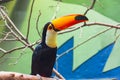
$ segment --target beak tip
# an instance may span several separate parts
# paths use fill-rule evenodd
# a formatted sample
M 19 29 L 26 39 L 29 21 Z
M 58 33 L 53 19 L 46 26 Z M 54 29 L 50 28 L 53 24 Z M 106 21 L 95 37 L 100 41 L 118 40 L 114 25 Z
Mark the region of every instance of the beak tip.
M 83 20 L 87 21 L 89 19 L 85 16 L 83 15 L 79 15 L 75 17 L 75 20 Z

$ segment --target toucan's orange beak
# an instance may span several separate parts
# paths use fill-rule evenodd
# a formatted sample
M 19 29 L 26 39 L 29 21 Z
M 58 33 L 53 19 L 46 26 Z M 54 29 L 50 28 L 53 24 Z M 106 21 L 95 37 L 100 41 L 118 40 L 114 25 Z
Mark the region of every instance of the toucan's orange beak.
M 84 22 L 88 21 L 88 18 L 86 16 L 79 14 L 73 14 L 71 15 L 67 15 L 56 19 L 52 20 L 52 24 L 54 25 L 55 30 L 63 30 L 69 27 L 78 23 Z

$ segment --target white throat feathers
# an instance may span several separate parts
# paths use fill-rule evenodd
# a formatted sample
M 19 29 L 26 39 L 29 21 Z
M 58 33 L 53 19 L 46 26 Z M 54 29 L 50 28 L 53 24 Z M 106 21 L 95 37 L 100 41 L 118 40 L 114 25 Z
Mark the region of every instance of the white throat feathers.
M 46 36 L 46 40 L 44 41 L 46 41 L 46 45 L 52 48 L 58 47 L 57 46 L 56 40 L 57 36 L 57 31 L 56 33 L 53 29 L 51 30 L 47 30 Z

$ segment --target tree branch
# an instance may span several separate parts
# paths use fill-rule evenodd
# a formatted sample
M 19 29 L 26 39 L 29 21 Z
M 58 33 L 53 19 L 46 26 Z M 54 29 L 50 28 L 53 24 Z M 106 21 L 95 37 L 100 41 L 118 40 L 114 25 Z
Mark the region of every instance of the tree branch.
M 3 20 L 10 24 L 13 29 L 24 39 L 25 39 L 25 36 L 19 31 L 15 25 L 8 16 L 4 11 L 1 6 L 0 9 L 0 13 L 1 15 Z
M 31 6 L 30 13 L 28 21 L 28 25 L 27 32 L 26 39 L 28 39 L 30 30 L 30 24 L 32 15 L 33 9 L 33 7 L 35 0 L 33 0 Z
M 17 50 L 23 49 L 27 46 L 23 46 L 21 47 L 17 47 L 7 51 L 1 48 L 0 47 L 0 51 L 4 52 L 2 53 L 4 54 L 0 56 L 0 58 L 1 58 L 7 54 L 9 54 Z
M 6 40 L 10 33 L 11 35 L 11 32 L 10 32 L 8 32 L 4 37 L 4 38 L 0 40 L 0 43 L 5 40 Z
M 62 80 L 66 80 L 65 79 L 55 68 L 53 68 L 53 72 L 57 75 L 56 76 Z
M 91 23 L 84 25 L 87 26 L 98 25 L 108 27 L 119 29 L 120 29 L 120 25 L 115 26 L 117 25 L 112 25 L 104 23 L 94 22 L 96 23 Z
M 0 47 L 0 51 L 4 53 L 6 53 L 6 50 L 5 50 L 1 48 Z
M 19 31 L 15 25 L 4 11 L 1 6 L 0 9 L 0 15 L 1 15 L 3 20 L 4 20 L 6 27 L 10 30 L 13 35 L 14 36 L 22 43 L 27 46 L 28 46 L 29 46 L 29 48 L 33 51 L 34 51 L 33 47 L 28 45 L 30 45 L 31 44 L 27 41 L 29 40 L 26 40 L 25 36 Z M 14 30 L 13 31 L 13 29 L 14 29 Z M 16 34 L 16 32 L 17 32 L 17 33 Z M 18 34 L 18 35 L 17 36 L 17 34 Z M 20 37 L 19 38 L 19 36 L 20 36 Z
M 58 0 L 56 6 L 55 5 L 56 9 L 53 15 L 51 20 L 55 19 L 58 12 L 59 12 L 60 6 L 59 7 L 61 0 Z
M 15 38 L 11 38 L 9 39 L 3 39 L 5 40 L 1 39 L 0 38 L 0 43 L 4 41 L 19 41 Z
M 87 23 L 75 28 L 73 28 L 60 32 L 57 34 L 62 34 L 74 31 L 80 29 L 81 27 L 85 27 L 89 26 L 93 27 L 91 26 L 98 25 L 108 27 L 113 28 L 120 29 L 120 25 L 116 25 L 118 26 L 109 24 L 103 23 L 95 22 L 93 23 Z
M 70 51 L 75 49 L 82 45 L 91 40 L 104 33 L 112 29 L 113 28 L 109 28 L 105 30 L 100 32 L 97 34 L 93 36 L 92 36 L 86 40 L 81 43 L 80 43 L 74 47 L 71 48 L 60 54 L 61 55 L 56 55 L 58 56 L 57 59 L 57 60 L 61 57 L 70 52 Z
M 36 29 L 38 34 L 41 39 L 42 36 L 41 35 L 38 27 L 40 26 L 38 25 L 41 14 L 40 10 L 39 12 L 36 23 Z
M 57 80 L 54 78 L 50 78 L 44 77 L 37 75 L 38 76 L 24 74 L 21 73 L 11 72 L 0 71 L 0 80 Z
M 96 0 L 93 0 L 89 8 L 85 11 L 84 15 L 86 15 L 87 14 L 89 10 L 93 9 L 96 2 Z

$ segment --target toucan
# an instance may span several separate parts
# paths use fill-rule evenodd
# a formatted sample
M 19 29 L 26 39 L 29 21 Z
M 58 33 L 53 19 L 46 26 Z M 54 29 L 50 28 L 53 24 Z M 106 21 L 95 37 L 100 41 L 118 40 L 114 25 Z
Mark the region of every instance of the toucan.
M 88 18 L 86 16 L 79 14 L 73 14 L 69 15 L 63 16 L 59 18 L 57 18 L 55 19 L 50 22 L 46 23 L 43 29 L 42 35 L 42 39 L 40 43 L 37 46 L 34 51 L 32 56 L 31 71 L 31 75 L 37 75 L 37 74 L 44 77 L 51 77 L 53 68 L 54 66 L 55 61 L 56 61 L 57 45 L 56 40 L 57 36 L 57 32 L 58 32 L 65 29 L 69 28 L 71 26 L 75 25 L 75 24 L 88 21 Z

